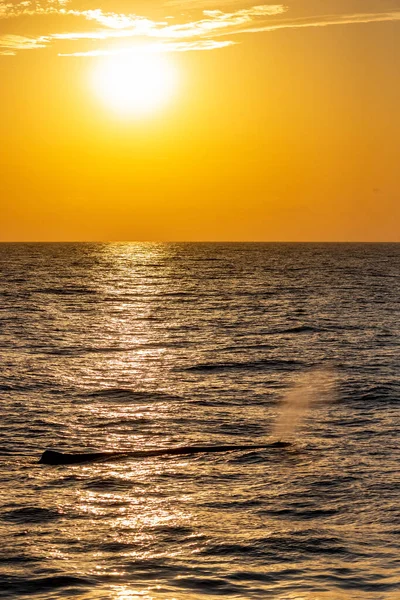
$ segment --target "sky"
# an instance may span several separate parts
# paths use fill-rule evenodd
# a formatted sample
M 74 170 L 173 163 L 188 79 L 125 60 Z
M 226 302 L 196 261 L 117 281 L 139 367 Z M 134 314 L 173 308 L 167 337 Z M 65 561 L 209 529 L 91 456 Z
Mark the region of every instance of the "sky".
M 0 0 L 0 241 L 347 241 L 400 242 L 400 187 L 399 168 L 400 142 L 400 0 L 291 0 L 261 4 L 254 0 Z

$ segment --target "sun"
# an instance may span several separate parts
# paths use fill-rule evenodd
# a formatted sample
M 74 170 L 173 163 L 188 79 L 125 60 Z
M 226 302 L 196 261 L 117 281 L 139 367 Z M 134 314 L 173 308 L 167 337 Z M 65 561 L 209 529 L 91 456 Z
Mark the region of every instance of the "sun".
M 103 102 L 121 116 L 140 117 L 153 112 L 160 108 L 171 100 L 176 88 L 177 80 L 176 71 L 171 62 L 163 55 L 147 52 L 124 55 L 117 55 L 105 58 L 97 64 L 93 72 L 92 82 L 95 92 Z

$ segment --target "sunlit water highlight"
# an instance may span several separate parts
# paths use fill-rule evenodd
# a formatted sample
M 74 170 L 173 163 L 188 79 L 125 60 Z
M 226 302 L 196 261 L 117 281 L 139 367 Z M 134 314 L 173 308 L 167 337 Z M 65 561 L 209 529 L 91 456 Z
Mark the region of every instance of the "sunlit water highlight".
M 399 296 L 400 245 L 180 244 L 4 244 L 0 246 L 0 396 L 2 413 L 0 478 L 1 597 L 177 600 L 221 597 L 289 600 L 400 599 L 399 414 Z M 292 450 L 254 451 L 56 467 L 36 464 L 45 447 L 68 451 L 142 449 L 189 444 L 226 444 L 259 443 L 280 436 L 295 442 Z

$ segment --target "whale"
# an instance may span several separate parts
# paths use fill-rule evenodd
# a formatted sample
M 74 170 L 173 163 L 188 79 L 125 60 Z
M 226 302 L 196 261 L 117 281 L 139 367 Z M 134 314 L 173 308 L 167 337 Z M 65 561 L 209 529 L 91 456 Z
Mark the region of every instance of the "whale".
M 268 443 L 255 445 L 254 444 L 232 445 L 213 445 L 185 446 L 147 450 L 127 451 L 84 452 L 65 453 L 49 449 L 44 451 L 39 461 L 40 464 L 53 465 L 68 465 L 79 464 L 102 461 L 110 461 L 121 460 L 127 458 L 140 458 L 164 456 L 185 455 L 238 451 L 249 450 L 258 450 L 280 448 L 285 448 L 291 445 L 291 442 L 278 441 Z

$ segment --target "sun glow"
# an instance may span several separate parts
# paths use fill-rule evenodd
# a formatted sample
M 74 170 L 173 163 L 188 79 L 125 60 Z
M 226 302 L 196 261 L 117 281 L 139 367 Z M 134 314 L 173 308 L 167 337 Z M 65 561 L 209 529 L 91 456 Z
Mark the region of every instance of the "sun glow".
M 170 61 L 163 55 L 142 52 L 121 56 L 108 57 L 97 64 L 93 74 L 93 86 L 98 96 L 111 108 L 122 116 L 141 116 L 151 113 L 164 105 L 171 100 L 176 87 L 177 79 L 177 74 Z

